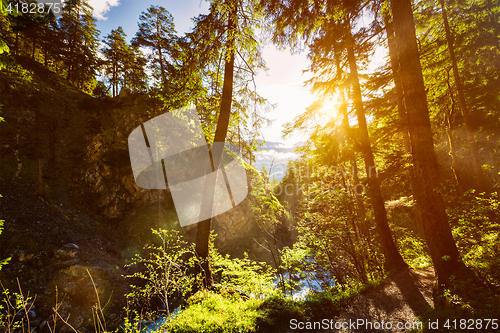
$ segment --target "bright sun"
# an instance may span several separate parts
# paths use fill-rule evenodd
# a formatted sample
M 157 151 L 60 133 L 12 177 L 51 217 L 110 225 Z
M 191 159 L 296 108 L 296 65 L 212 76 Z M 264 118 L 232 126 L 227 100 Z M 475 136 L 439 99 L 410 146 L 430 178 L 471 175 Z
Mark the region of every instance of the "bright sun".
M 323 106 L 319 109 L 318 116 L 318 122 L 324 125 L 331 123 L 334 119 L 338 117 L 338 111 L 339 103 L 337 94 L 334 94 L 334 95 L 328 98 L 324 98 L 322 101 Z
M 326 114 L 331 116 L 333 114 L 337 113 L 338 105 L 337 95 L 329 98 L 323 99 L 323 105 L 321 109 L 322 112 Z

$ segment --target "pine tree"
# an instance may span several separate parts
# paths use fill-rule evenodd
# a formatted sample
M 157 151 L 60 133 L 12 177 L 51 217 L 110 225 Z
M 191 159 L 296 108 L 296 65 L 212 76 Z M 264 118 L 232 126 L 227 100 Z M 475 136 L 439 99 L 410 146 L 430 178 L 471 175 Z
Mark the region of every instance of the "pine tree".
M 9 13 L 6 11 L 7 1 L 5 0 L 1 0 L 0 7 L 0 64 L 0 70 L 7 66 L 2 56 L 9 53 L 10 49 L 9 50 L 7 35 L 10 31 L 10 23 L 7 17 Z
M 81 88 L 87 91 L 91 91 L 93 87 L 89 86 L 93 81 L 98 62 L 97 53 L 99 32 L 96 28 L 96 20 L 92 15 L 92 9 L 85 0 L 72 0 L 65 3 L 65 9 L 59 22 L 59 36 L 64 42 L 62 53 L 64 62 L 67 67 L 67 80 L 77 85 Z
M 469 145 L 469 149 L 471 154 L 475 172 L 476 175 L 477 187 L 481 192 L 487 189 L 487 185 L 485 181 L 481 164 L 479 158 L 477 144 L 474 135 L 471 122 L 468 108 L 464 93 L 464 89 L 461 76 L 459 72 L 455 50 L 454 41 L 448 20 L 448 16 L 444 0 L 440 0 L 440 4 L 441 8 L 449 54 L 451 60 L 453 73 L 458 95 L 459 104 Z
M 500 41 L 498 22 L 493 23 L 499 7 L 497 2 L 463 2 L 449 1 L 445 2 L 449 34 L 452 38 L 447 38 L 446 27 L 444 23 L 443 12 L 438 1 L 422 1 L 414 4 L 415 27 L 419 42 L 419 48 L 432 126 L 437 135 L 446 137 L 452 164 L 452 175 L 458 193 L 473 188 L 478 189 L 476 170 L 482 169 L 486 190 L 498 177 L 498 171 L 493 168 L 499 162 L 492 145 L 500 127 L 498 114 L 500 109 L 496 101 L 500 91 L 497 74 L 500 69 L 500 55 L 498 48 Z M 454 72 L 459 72 L 463 88 L 463 95 L 469 118 L 469 137 L 461 111 L 459 91 Z M 453 71 L 453 63 L 448 42 L 452 40 L 455 55 L 457 71 Z M 478 152 L 476 158 L 472 155 L 468 138 L 474 139 Z M 469 149 L 461 149 L 465 145 Z
M 297 46 L 304 42 L 311 46 L 310 40 L 314 40 L 318 43 L 322 43 L 323 48 L 317 56 L 323 63 L 314 70 L 326 72 L 331 65 L 328 61 L 328 56 L 332 51 L 333 47 L 328 48 L 328 44 L 332 44 L 334 40 L 343 40 L 349 71 L 349 81 L 352 91 L 352 98 L 358 124 L 358 146 L 364 160 L 368 183 L 368 192 L 371 199 L 375 217 L 376 227 L 383 253 L 386 257 L 385 265 L 389 270 L 407 267 L 396 247 L 388 225 L 388 221 L 380 186 L 380 181 L 374 173 L 376 166 L 369 136 L 364 106 L 359 79 L 357 58 L 355 47 L 362 50 L 363 46 L 356 43 L 352 27 L 361 12 L 363 4 L 358 1 L 312 2 L 307 1 L 295 2 L 278 1 L 264 4 L 275 23 L 274 40 L 282 44 Z M 360 34 L 366 31 L 362 30 Z
M 152 70 L 156 85 L 161 88 L 166 86 L 169 74 L 172 69 L 172 63 L 174 58 L 174 54 L 176 48 L 177 38 L 172 15 L 163 7 L 159 6 L 150 6 L 147 11 L 142 13 L 139 18 L 139 29 L 132 41 L 132 45 L 137 46 L 141 46 L 150 49 L 152 52 L 149 58 L 149 63 Z
M 112 30 L 110 34 L 105 37 L 102 41 L 106 46 L 101 49 L 102 52 L 106 58 L 106 70 L 111 73 L 111 77 L 110 81 L 112 90 L 112 97 L 117 96 L 119 92 L 119 85 L 123 84 L 126 58 L 132 53 L 129 49 L 125 39 L 127 37 L 120 25 L 116 30 Z
M 245 95 L 248 83 L 253 81 L 256 69 L 263 67 L 257 42 L 253 32 L 254 27 L 252 23 L 257 23 L 259 15 L 253 3 L 240 0 L 227 0 L 223 3 L 212 1 L 209 15 L 202 15 L 196 19 L 196 27 L 190 37 L 194 44 L 195 56 L 200 65 L 208 69 L 201 70 L 210 77 L 210 86 L 205 88 L 211 94 L 209 104 L 202 108 L 202 117 L 205 116 L 205 123 L 212 121 L 217 124 L 215 132 L 211 132 L 209 127 L 205 132 L 209 140 L 213 140 L 212 153 L 215 171 L 217 170 L 222 159 L 223 148 L 228 141 L 235 141 L 241 144 L 240 122 L 243 117 L 247 117 L 245 103 L 265 104 L 265 100 L 255 94 L 246 101 L 241 101 Z M 197 233 L 196 250 L 200 257 L 207 259 L 203 267 L 205 271 L 205 285 L 209 286 L 213 283 L 209 263 L 209 240 L 212 218 L 198 223 Z M 213 184 L 207 184 L 205 188 L 204 197 L 213 199 Z M 202 209 L 212 210 L 212 202 L 208 201 Z M 237 133 L 232 134 L 230 129 L 236 129 Z
M 123 61 L 124 69 L 123 86 L 127 88 L 134 93 L 138 93 L 147 91 L 148 83 L 148 77 L 144 69 L 147 67 L 147 60 L 142 52 L 138 46 L 133 46 L 131 45 L 126 48 Z
M 443 199 L 439 191 L 439 180 L 438 167 L 434 150 L 433 139 L 426 96 L 415 31 L 411 2 L 410 0 L 391 0 L 391 5 L 394 21 L 395 35 L 399 59 L 401 76 L 404 92 L 410 137 L 411 141 L 414 172 L 416 180 L 413 194 L 421 213 L 423 231 L 436 271 L 438 279 L 438 285 L 449 283 L 449 278 L 452 273 L 456 272 L 459 267 L 459 255 L 450 229 Z

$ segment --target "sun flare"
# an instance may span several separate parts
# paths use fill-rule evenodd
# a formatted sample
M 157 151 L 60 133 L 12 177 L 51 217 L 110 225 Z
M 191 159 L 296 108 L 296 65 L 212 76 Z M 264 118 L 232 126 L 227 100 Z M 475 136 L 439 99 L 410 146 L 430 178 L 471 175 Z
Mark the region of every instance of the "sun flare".
M 318 110 L 317 114 L 316 119 L 318 123 L 324 126 L 331 123 L 331 122 L 336 120 L 338 117 L 339 100 L 337 95 L 335 94 L 321 100 L 320 101 L 321 105 Z
M 323 105 L 321 109 L 322 112 L 328 115 L 332 115 L 337 113 L 338 109 L 338 99 L 336 95 L 335 96 L 328 98 L 322 99 Z

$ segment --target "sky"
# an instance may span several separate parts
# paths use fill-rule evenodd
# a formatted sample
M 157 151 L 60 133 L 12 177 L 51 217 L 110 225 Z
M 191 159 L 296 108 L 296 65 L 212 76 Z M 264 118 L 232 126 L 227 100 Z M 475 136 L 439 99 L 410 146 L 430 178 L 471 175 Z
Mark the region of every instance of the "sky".
M 304 112 L 306 107 L 314 101 L 314 97 L 309 94 L 309 87 L 304 87 L 304 82 L 308 77 L 301 73 L 308 68 L 308 61 L 304 53 L 292 55 L 288 50 L 282 51 L 277 50 L 273 45 L 263 45 L 263 57 L 268 68 L 267 72 L 256 73 L 257 92 L 271 103 L 276 105 L 275 109 L 265 115 L 266 117 L 274 120 L 272 126 L 262 130 L 265 141 L 284 142 L 290 145 L 308 139 L 303 135 L 297 134 L 292 136 L 285 141 L 282 138 L 282 125 Z M 94 16 L 98 19 L 97 27 L 101 32 L 101 39 L 119 26 L 122 26 L 129 40 L 134 36 L 138 28 L 137 24 L 140 13 L 147 10 L 151 5 L 159 5 L 164 7 L 173 15 L 176 30 L 179 35 L 189 32 L 193 27 L 191 19 L 202 13 L 208 13 L 209 4 L 205 1 L 193 0 L 176 1 L 172 0 L 151 0 L 147 1 L 137 0 L 89 0 L 90 5 L 94 8 Z

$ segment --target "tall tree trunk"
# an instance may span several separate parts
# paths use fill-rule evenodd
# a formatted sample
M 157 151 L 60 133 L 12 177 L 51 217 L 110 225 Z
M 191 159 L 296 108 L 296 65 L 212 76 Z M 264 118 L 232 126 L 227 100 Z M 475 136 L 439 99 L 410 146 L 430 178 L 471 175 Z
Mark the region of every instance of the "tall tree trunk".
M 345 139 L 348 143 L 352 141 L 349 134 L 350 130 L 349 120 L 345 95 L 345 86 L 342 84 L 339 89 L 340 102 L 339 111 L 342 116 L 342 124 L 345 135 Z M 361 229 L 368 242 L 370 242 L 370 237 L 368 221 L 366 220 L 365 207 L 362 195 L 358 195 L 354 193 L 356 203 L 358 219 L 361 225 L 360 229 Z M 334 43 L 335 53 L 335 59 L 338 79 L 342 82 L 343 72 L 341 64 L 341 56 L 338 43 Z M 350 155 L 353 172 L 354 186 L 361 183 L 358 176 L 358 170 L 355 153 L 352 150 Z
M 31 56 L 32 60 L 35 60 L 36 48 L 36 37 L 32 39 L 32 49 Z
M 456 154 L 456 147 L 454 138 L 453 133 L 453 124 L 451 119 L 455 108 L 455 101 L 453 97 L 453 93 L 451 87 L 449 73 L 446 69 L 447 79 L 447 85 L 450 99 L 451 103 L 451 107 L 447 106 L 446 111 L 445 117 L 446 125 L 446 132 L 449 144 L 450 149 L 449 154 L 452 160 L 452 167 L 451 167 L 456 183 L 456 189 L 458 193 L 462 194 L 464 190 L 464 181 L 461 175 L 461 169 L 459 166 L 459 161 Z
M 77 28 L 75 25 L 74 28 L 69 54 L 70 54 L 70 59 L 68 68 L 67 79 L 70 82 L 72 82 L 72 76 L 74 68 L 75 61 L 76 55 L 75 56 L 76 51 L 77 35 Z M 80 1 L 78 1 L 77 7 L 76 20 L 79 21 L 80 17 Z
M 160 40 L 160 28 L 161 24 L 159 18 L 159 14 L 157 14 L 157 34 L 158 38 L 157 45 L 159 57 L 160 66 L 162 82 L 162 85 L 165 86 L 166 82 L 166 75 L 164 66 L 163 59 L 162 47 L 159 38 Z
M 360 228 L 362 231 L 368 242 L 371 242 L 370 235 L 370 231 L 368 221 L 366 220 L 365 207 L 362 194 L 354 193 L 356 203 L 358 219 L 359 219 L 361 227 Z M 356 185 L 361 184 L 360 180 L 358 176 L 358 169 L 357 162 L 354 156 L 351 162 L 353 170 L 353 174 L 354 186 L 356 190 Z
M 414 197 L 421 212 L 422 224 L 425 237 L 434 265 L 437 275 L 438 281 L 437 285 L 448 284 L 450 275 L 459 270 L 459 254 L 452 236 L 442 196 L 438 191 L 439 183 L 438 166 L 434 150 L 430 119 L 427 105 L 425 88 L 422 73 L 414 25 L 411 0 L 391 0 L 391 6 L 393 14 L 396 40 L 400 64 L 400 70 L 404 93 L 406 110 L 408 117 L 408 121 L 416 183 L 414 191 Z
M 405 152 L 408 156 L 411 156 L 411 144 L 408 129 L 408 122 L 406 108 L 404 102 L 404 92 L 402 80 L 400 74 L 400 66 L 398 56 L 397 46 L 395 40 L 393 22 L 391 22 L 389 13 L 385 12 L 383 16 L 384 20 L 388 43 L 389 55 L 392 70 L 396 94 L 398 111 L 403 127 L 402 135 Z M 420 209 L 416 200 L 415 203 L 415 214 L 417 226 L 420 236 L 424 238 L 423 228 L 421 218 Z M 413 166 L 410 166 L 408 171 L 410 180 L 410 186 L 413 194 L 416 185 L 416 180 Z
M 114 98 L 117 94 L 118 96 L 118 84 L 117 80 L 118 80 L 117 76 L 117 72 L 118 70 L 116 49 L 115 49 L 114 53 L 113 64 L 113 96 Z M 116 48 L 116 44 L 115 47 Z
M 214 171 L 218 171 L 222 158 L 224 145 L 227 134 L 231 112 L 234 73 L 236 20 L 237 20 L 237 8 L 235 3 L 228 0 L 227 2 L 231 7 L 228 25 L 228 37 L 226 51 L 223 89 L 221 99 L 220 110 L 214 140 L 213 148 L 211 152 L 212 156 Z M 197 227 L 196 246 L 196 252 L 199 257 L 204 260 L 202 266 L 205 275 L 204 280 L 205 287 L 211 287 L 213 284 L 213 278 L 209 260 L 209 243 L 212 220 L 212 217 L 199 223 Z M 213 200 L 213 189 L 215 185 L 206 183 L 204 191 L 204 198 L 206 193 L 210 196 L 207 201 L 210 210 L 212 210 Z M 201 210 L 207 209 L 203 204 Z
M 472 127 L 465 98 L 463 85 L 458 68 L 454 47 L 454 41 L 450 29 L 444 0 L 440 0 L 441 7 L 445 30 L 449 53 L 451 59 L 455 83 L 457 90 L 460 108 L 463 118 L 471 155 L 476 177 L 477 185 L 477 189 L 481 191 L 485 191 L 489 189 L 484 179 L 484 175 L 478 155 L 478 150 Z
M 48 43 L 46 40 L 44 43 L 44 67 L 48 69 Z
M 19 55 L 19 33 L 20 35 L 19 31 L 16 31 L 15 46 L 14 48 L 15 52 L 14 52 L 16 56 Z
M 368 181 L 368 192 L 371 198 L 372 204 L 374 211 L 377 231 L 382 249 L 385 256 L 385 265 L 388 270 L 399 270 L 407 267 L 407 266 L 397 249 L 393 239 L 388 225 L 388 221 L 379 181 L 377 175 L 372 175 L 376 170 L 373 153 L 371 148 L 364 109 L 354 49 L 354 40 L 352 35 L 350 23 L 348 23 L 347 29 L 347 54 L 350 71 L 350 79 L 353 91 L 354 105 L 358 121 L 360 143 L 366 170 Z
M 392 69 L 395 88 L 397 101 L 398 112 L 400 116 L 404 128 L 402 132 L 405 153 L 410 154 L 411 152 L 411 147 L 408 129 L 407 116 L 405 107 L 403 102 L 404 98 L 404 92 L 402 83 L 401 78 L 399 72 L 399 63 L 394 34 L 394 28 L 388 13 L 384 13 L 384 20 L 388 46 L 389 54 L 390 61 Z
M 354 193 L 356 203 L 357 211 L 358 218 L 360 222 L 362 232 L 369 242 L 370 240 L 370 236 L 368 223 L 366 220 L 365 207 L 362 196 Z M 350 141 L 349 136 L 349 132 L 350 128 L 347 109 L 347 104 L 345 98 L 345 94 L 344 89 L 342 86 L 340 89 L 340 100 L 341 100 L 339 109 L 342 116 L 342 125 L 343 125 L 347 140 Z M 361 183 L 358 176 L 358 169 L 356 159 L 354 152 L 351 152 L 351 161 L 353 172 L 353 176 L 354 186 Z M 337 63 L 337 69 L 340 70 L 340 59 L 336 59 Z
M 457 193 L 462 194 L 464 190 L 462 183 L 462 178 L 460 174 L 459 168 L 457 167 L 458 163 L 458 159 L 456 155 L 456 147 L 452 128 L 451 117 L 448 112 L 446 115 L 446 133 L 448 140 L 450 149 L 449 154 L 452 160 L 452 165 L 451 169 L 455 179 Z

